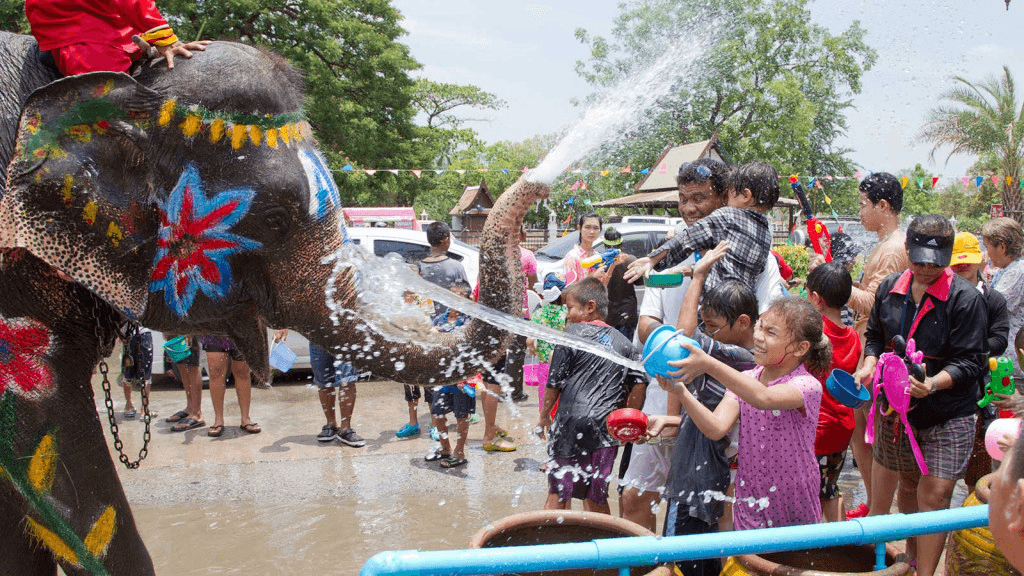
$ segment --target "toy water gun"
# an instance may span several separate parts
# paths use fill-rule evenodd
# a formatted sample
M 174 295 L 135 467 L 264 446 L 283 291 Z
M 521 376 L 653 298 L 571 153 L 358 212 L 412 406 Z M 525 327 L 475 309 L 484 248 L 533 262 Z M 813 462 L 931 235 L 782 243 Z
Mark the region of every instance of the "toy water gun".
M 584 259 L 580 261 L 581 267 L 588 269 L 600 264 L 602 267 L 607 268 L 611 266 L 616 260 L 620 254 L 620 249 L 611 249 L 609 250 Z
M 1010 359 L 1006 357 L 989 357 L 990 381 L 985 388 L 985 395 L 977 404 L 979 408 L 986 408 L 993 400 L 999 400 L 998 394 L 1011 395 L 1015 392 L 1015 384 L 1013 376 L 1014 367 Z
M 814 251 L 824 257 L 826 262 L 830 262 L 833 260 L 831 250 L 831 238 L 827 227 L 818 220 L 802 186 L 797 175 L 790 175 L 789 180 L 794 193 L 801 205 L 806 221 L 808 234 Z
M 903 424 L 903 428 L 908 436 L 913 454 L 922 474 L 928 475 L 929 471 L 909 423 L 907 416 L 911 402 L 909 378 L 912 375 L 921 382 L 925 379 L 925 372 L 922 352 L 916 350 L 916 345 L 913 339 L 906 341 L 900 336 L 895 336 L 891 344 L 894 352 L 886 352 L 880 355 L 874 374 L 874 398 L 868 418 L 868 422 L 873 422 L 876 410 L 880 410 L 886 415 L 896 412 Z M 865 441 L 871 445 L 874 441 L 874 426 L 868 426 L 865 432 Z

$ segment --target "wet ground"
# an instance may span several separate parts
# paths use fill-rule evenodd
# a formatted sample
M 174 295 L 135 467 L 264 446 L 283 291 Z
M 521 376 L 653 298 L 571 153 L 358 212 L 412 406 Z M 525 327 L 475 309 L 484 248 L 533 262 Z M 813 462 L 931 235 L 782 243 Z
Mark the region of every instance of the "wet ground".
M 492 520 L 543 507 L 547 482 L 538 467 L 545 459 L 544 444 L 527 434 L 537 419 L 536 391 L 528 387 L 530 399 L 511 408 L 499 406 L 498 423 L 510 430 L 520 449 L 511 453 L 488 453 L 481 450 L 482 423 L 470 427 L 466 467 L 446 471 L 422 459 L 434 443 L 428 437 L 428 409 L 420 405 L 421 437 L 399 440 L 393 433 L 408 420 L 401 385 L 391 382 L 359 382 L 353 426 L 368 441 L 364 448 L 350 448 L 335 441 L 320 444 L 315 437 L 325 422 L 311 381 L 305 378 L 278 380 L 271 389 L 254 389 L 251 413 L 264 432 L 253 435 L 240 431 L 233 388 L 227 391 L 225 432 L 221 438 L 208 438 L 206 427 L 175 434 L 163 419 L 186 405 L 183 390 L 169 386 L 153 389 L 151 407 L 156 413 L 149 456 L 137 471 L 117 466 L 139 528 L 160 574 L 188 575 L 227 574 L 357 574 L 364 562 L 378 551 L 405 549 L 436 550 L 466 547 L 472 535 Z M 134 459 L 142 442 L 142 421 L 121 421 L 120 426 L 127 453 Z M 848 503 L 861 501 L 857 473 L 849 458 L 841 482 Z M 214 421 L 208 391 L 203 392 L 203 416 L 208 425 Z M 98 376 L 93 380 L 100 414 L 106 414 Z M 115 388 L 114 399 L 119 421 L 124 396 Z

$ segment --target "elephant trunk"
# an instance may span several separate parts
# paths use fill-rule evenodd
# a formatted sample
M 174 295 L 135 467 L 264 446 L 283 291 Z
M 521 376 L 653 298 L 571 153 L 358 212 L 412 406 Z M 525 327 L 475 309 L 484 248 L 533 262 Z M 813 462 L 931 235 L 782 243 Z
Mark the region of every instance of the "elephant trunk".
M 448 334 L 433 330 L 426 315 L 411 319 L 394 312 L 402 307 L 401 301 L 385 307 L 378 301 L 369 304 L 357 279 L 359 271 L 352 267 L 340 267 L 328 283 L 327 310 L 318 311 L 318 317 L 308 316 L 309 328 L 291 323 L 313 343 L 352 363 L 358 370 L 370 372 L 378 378 L 425 385 L 462 381 L 483 370 L 505 353 L 511 334 L 475 317 L 464 327 Z M 485 224 L 480 242 L 479 303 L 519 318 L 523 303 L 523 279 L 519 246 L 519 231 L 525 213 L 533 203 L 548 196 L 550 189 L 545 185 L 520 179 L 499 197 Z M 402 280 L 392 277 L 392 283 Z

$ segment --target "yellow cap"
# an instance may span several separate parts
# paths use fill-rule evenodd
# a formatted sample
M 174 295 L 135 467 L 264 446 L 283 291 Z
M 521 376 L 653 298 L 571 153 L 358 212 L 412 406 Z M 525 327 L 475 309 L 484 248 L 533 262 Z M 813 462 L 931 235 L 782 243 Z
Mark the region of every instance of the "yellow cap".
M 954 266 L 958 264 L 980 264 L 983 260 L 979 242 L 976 236 L 968 232 L 958 232 L 955 237 L 950 265 Z

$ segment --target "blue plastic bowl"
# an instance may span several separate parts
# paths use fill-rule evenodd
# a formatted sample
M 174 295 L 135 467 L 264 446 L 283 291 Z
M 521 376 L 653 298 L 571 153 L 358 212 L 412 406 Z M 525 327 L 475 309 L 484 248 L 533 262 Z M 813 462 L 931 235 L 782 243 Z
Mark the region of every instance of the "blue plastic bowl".
M 644 368 L 651 377 L 660 376 L 672 378 L 668 373 L 679 369 L 668 365 L 668 362 L 684 359 L 689 356 L 689 351 L 681 344 L 686 341 L 695 346 L 700 346 L 697 342 L 681 334 L 677 334 L 675 328 L 669 325 L 662 325 L 649 335 L 643 348 Z
M 839 402 L 845 406 L 856 409 L 867 403 L 871 399 L 869 389 L 865 386 L 857 386 L 853 376 L 846 372 L 840 369 L 833 369 L 826 381 L 826 386 L 829 393 Z

